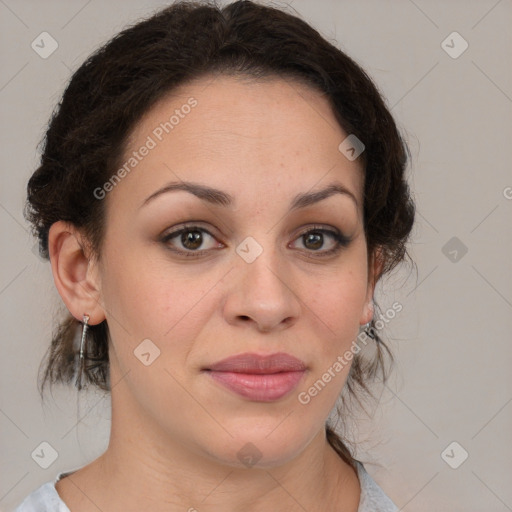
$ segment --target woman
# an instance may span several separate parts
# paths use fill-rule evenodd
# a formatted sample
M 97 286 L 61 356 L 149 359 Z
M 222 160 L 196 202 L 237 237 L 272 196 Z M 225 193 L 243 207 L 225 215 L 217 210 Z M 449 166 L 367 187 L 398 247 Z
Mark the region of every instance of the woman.
M 39 239 L 41 254 L 50 260 L 56 287 L 71 315 L 56 330 L 42 383 L 75 382 L 79 390 L 88 383 L 111 393 L 112 421 L 109 448 L 89 465 L 61 474 L 32 493 L 16 510 L 191 511 L 383 511 L 398 510 L 326 421 L 343 389 L 355 395 L 370 392 L 369 383 L 380 373 L 385 378 L 385 347 L 375 327 L 374 287 L 380 278 L 404 259 L 415 210 L 405 178 L 407 150 L 375 86 L 359 66 L 300 19 L 276 9 L 241 0 L 221 9 L 207 4 L 176 3 L 122 32 L 89 58 L 73 76 L 48 127 L 41 164 L 29 181 L 27 215 Z

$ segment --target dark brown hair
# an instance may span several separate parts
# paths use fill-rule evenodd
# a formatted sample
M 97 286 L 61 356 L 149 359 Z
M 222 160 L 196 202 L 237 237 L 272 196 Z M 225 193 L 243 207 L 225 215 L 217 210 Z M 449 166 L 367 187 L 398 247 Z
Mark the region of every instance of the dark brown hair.
M 125 29 L 91 55 L 73 75 L 51 118 L 44 140 L 41 163 L 28 182 L 25 215 L 38 239 L 40 255 L 49 260 L 48 235 L 51 225 L 59 220 L 68 221 L 80 229 L 91 249 L 90 258 L 100 258 L 105 228 L 105 202 L 96 198 L 93 191 L 108 181 L 120 164 L 128 137 L 138 121 L 155 103 L 177 87 L 203 75 L 219 73 L 252 77 L 278 77 L 309 84 L 327 98 L 340 125 L 347 134 L 353 134 L 364 143 L 365 149 L 360 157 L 364 171 L 364 222 L 369 260 L 380 251 L 383 267 L 380 277 L 392 269 L 407 256 L 406 243 L 414 223 L 414 206 L 405 177 L 409 151 L 376 87 L 361 67 L 300 18 L 281 10 L 247 1 L 237 1 L 222 8 L 207 2 L 178 2 Z M 46 356 L 47 360 L 40 390 L 42 396 L 46 383 L 69 383 L 74 380 L 78 364 L 77 344 L 81 323 L 68 313 L 56 330 Z M 373 325 L 375 356 L 366 360 L 359 354 L 355 355 L 345 387 L 350 395 L 372 395 L 368 384 L 381 375 L 384 382 L 387 378 L 384 352 L 392 359 L 392 355 Z M 110 391 L 108 351 L 109 335 L 107 322 L 89 328 L 86 360 L 85 381 L 105 391 Z M 330 426 L 326 426 L 327 439 L 345 461 L 354 466 L 354 459 L 346 445 Z

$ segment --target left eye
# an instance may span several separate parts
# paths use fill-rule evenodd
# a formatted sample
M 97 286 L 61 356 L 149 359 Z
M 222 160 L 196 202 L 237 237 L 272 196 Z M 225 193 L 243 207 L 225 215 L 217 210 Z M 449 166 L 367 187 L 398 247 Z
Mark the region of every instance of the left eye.
M 297 239 L 297 241 L 301 240 L 305 248 L 314 251 L 312 252 L 329 253 L 335 252 L 341 246 L 347 245 L 347 242 L 342 235 L 334 231 L 326 229 L 321 229 L 317 228 L 308 231 L 300 235 Z M 320 251 L 320 250 L 324 245 L 326 236 L 331 239 L 331 247 Z

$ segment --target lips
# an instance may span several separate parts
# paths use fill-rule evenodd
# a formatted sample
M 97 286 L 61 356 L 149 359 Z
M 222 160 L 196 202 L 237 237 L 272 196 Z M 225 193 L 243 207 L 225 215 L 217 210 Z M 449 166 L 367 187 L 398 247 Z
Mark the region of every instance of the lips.
M 306 370 L 306 365 L 300 360 L 286 353 L 277 353 L 263 356 L 255 354 L 246 353 L 230 357 L 213 364 L 204 369 L 214 381 L 238 395 L 253 401 L 269 402 L 277 400 L 287 395 L 298 385 Z
M 265 356 L 247 353 L 230 357 L 211 365 L 207 369 L 213 371 L 242 373 L 259 374 L 270 374 L 291 371 L 302 371 L 306 369 L 305 364 L 297 358 L 285 353 L 277 353 Z

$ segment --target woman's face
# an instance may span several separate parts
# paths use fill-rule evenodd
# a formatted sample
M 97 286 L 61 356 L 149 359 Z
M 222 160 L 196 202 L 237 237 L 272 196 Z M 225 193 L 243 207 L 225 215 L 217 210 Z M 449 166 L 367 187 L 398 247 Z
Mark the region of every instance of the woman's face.
M 125 172 L 120 172 L 102 200 L 107 202 L 107 228 L 99 272 L 102 308 L 110 329 L 113 427 L 130 432 L 133 438 L 149 431 L 185 451 L 234 465 L 250 459 L 262 466 L 283 463 L 300 453 L 322 429 L 347 377 L 351 365 L 335 366 L 356 337 L 360 325 L 372 319 L 369 304 L 372 294 L 363 226 L 362 170 L 358 159 L 350 160 L 337 148 L 348 135 L 341 130 L 325 98 L 301 84 L 276 78 L 258 82 L 227 77 L 206 77 L 187 85 L 159 102 L 137 125 L 124 155 Z M 215 365 L 221 361 L 240 355 L 242 360 Z M 265 361 L 252 356 L 275 356 Z M 156 194 L 171 185 L 180 187 Z M 317 383 L 317 392 L 308 392 Z

